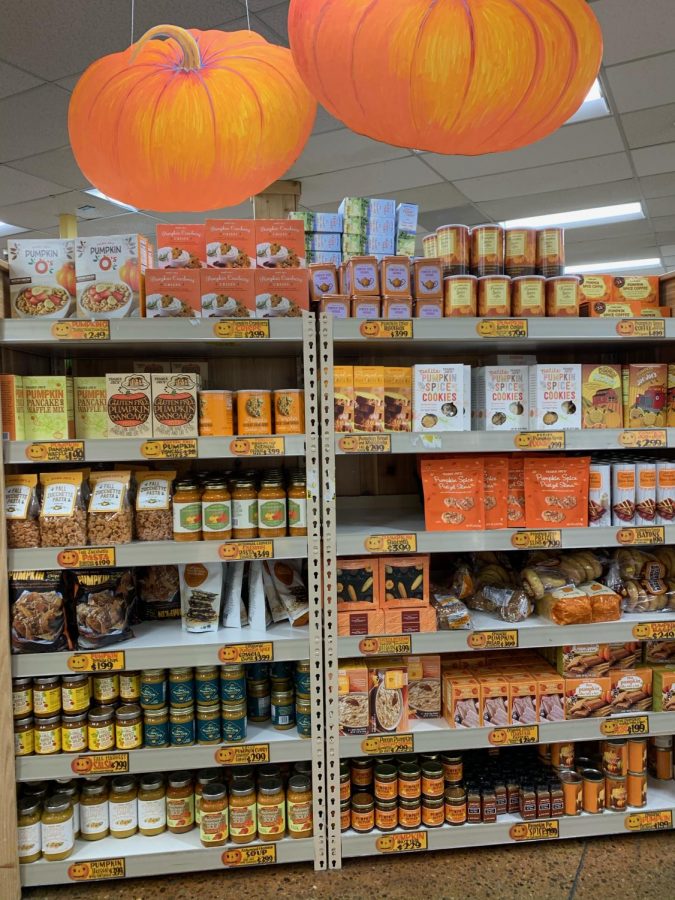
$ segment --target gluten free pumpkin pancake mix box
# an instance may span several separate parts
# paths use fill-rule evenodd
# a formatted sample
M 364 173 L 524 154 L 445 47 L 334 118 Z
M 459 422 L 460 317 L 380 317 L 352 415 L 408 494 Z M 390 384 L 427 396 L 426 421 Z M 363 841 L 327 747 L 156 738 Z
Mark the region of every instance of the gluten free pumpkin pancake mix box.
M 78 238 L 75 243 L 76 262 L 77 316 L 84 319 L 115 318 L 141 315 L 141 308 L 144 296 L 145 271 L 152 266 L 153 248 L 144 236 L 139 234 L 120 234 L 103 236 Z

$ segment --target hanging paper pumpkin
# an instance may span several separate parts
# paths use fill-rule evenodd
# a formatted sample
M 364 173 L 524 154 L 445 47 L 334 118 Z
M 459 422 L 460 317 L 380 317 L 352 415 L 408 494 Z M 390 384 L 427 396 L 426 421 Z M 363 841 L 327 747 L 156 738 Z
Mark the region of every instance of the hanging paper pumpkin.
M 83 74 L 73 92 L 69 109 L 69 132 L 74 155 L 84 175 L 104 194 L 139 208 L 163 211 L 199 211 L 235 205 L 264 189 L 284 174 L 300 155 L 312 128 L 317 106 L 297 72 L 289 50 L 270 44 L 255 32 L 189 31 L 169 24 L 150 29 L 133 47 L 97 60 Z M 167 35 L 169 40 L 154 40 L 159 35 Z
M 334 115 L 356 132 L 398 146 L 448 154 L 474 155 L 514 149 L 541 139 L 565 123 L 581 105 L 597 75 L 602 57 L 602 38 L 599 25 L 586 0 L 339 0 L 291 0 L 289 14 L 290 45 L 299 73 L 316 98 Z

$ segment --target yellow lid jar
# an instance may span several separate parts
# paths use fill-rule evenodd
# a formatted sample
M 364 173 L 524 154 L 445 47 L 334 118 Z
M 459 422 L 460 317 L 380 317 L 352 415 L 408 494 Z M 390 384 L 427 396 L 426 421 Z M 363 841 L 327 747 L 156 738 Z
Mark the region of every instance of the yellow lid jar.
M 49 755 L 61 752 L 61 719 L 59 715 L 47 718 L 41 718 L 36 720 L 34 728 L 34 749 L 36 754 L 41 755 Z
M 34 754 L 34 720 L 31 715 L 22 719 L 16 719 L 14 722 L 14 738 L 15 756 L 25 756 Z
M 63 713 L 67 715 L 72 715 L 87 712 L 90 702 L 90 698 L 89 679 L 87 675 L 74 675 L 70 676 L 63 676 L 61 683 L 61 704 Z

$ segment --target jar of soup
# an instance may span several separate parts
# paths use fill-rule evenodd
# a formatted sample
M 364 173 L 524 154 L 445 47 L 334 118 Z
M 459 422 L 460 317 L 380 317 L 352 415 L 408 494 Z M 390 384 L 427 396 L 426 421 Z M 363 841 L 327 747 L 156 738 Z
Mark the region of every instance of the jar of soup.
M 35 718 L 48 717 L 52 717 L 61 712 L 61 702 L 60 677 L 39 677 L 33 680 L 33 710 Z
M 266 477 L 262 482 L 257 496 L 258 500 L 258 532 L 260 537 L 270 538 L 287 536 L 287 502 L 286 491 L 280 478 Z
M 86 712 L 76 715 L 63 716 L 61 720 L 61 732 L 62 752 L 67 753 L 74 753 L 83 752 L 88 749 L 88 729 L 87 725 L 88 717 Z
M 145 710 L 143 715 L 144 719 L 143 729 L 144 743 L 146 747 L 165 747 L 169 745 L 169 711 L 167 707 L 155 710 Z
M 313 836 L 313 816 L 311 778 L 305 775 L 294 775 L 289 779 L 287 791 L 287 818 L 289 835 L 293 838 L 305 838 Z
M 238 432 L 242 435 L 272 435 L 271 394 L 270 390 L 243 390 L 237 392 L 237 414 Z
M 88 740 L 88 748 L 92 751 L 106 751 L 114 749 L 115 745 L 115 734 L 114 711 L 113 707 L 107 707 L 97 706 L 89 710 L 88 717 L 88 726 L 87 730 Z
M 80 836 L 82 840 L 91 841 L 101 840 L 109 835 L 109 823 L 108 790 L 107 784 L 102 778 L 94 781 L 83 781 L 80 796 Z
M 259 681 L 247 681 L 247 709 L 248 719 L 253 722 L 261 722 L 270 720 L 271 708 L 271 695 L 269 681 L 265 680 Z
M 119 676 L 119 684 L 120 698 L 123 703 L 139 703 L 141 694 L 141 680 L 139 672 L 122 672 Z
M 166 793 L 166 805 L 167 827 L 171 833 L 185 833 L 193 828 L 195 820 L 194 797 L 194 789 L 191 775 L 187 772 L 178 772 L 170 774 Z
M 223 775 L 222 771 L 218 769 L 211 769 L 207 770 L 203 770 L 199 772 L 195 783 L 194 792 L 194 801 L 195 823 L 199 826 L 201 818 L 201 800 L 203 789 L 206 785 L 218 783 L 222 781 L 224 776 L 226 779 L 227 774 Z
M 221 711 L 222 723 L 221 724 L 223 741 L 229 742 L 240 742 L 246 739 L 247 729 L 246 702 L 242 700 L 233 702 L 222 702 L 221 707 Z
M 202 540 L 202 519 L 201 490 L 197 483 L 188 479 L 176 481 L 173 502 L 173 536 L 174 540 L 183 542 L 198 541 Z
M 15 757 L 32 755 L 35 749 L 34 734 L 34 720 L 31 715 L 22 719 L 16 719 L 14 722 L 14 739 Z
M 219 692 L 219 684 L 218 667 L 214 666 L 202 666 L 195 669 L 195 694 L 197 704 L 209 704 L 218 701 L 220 697 Z
M 138 807 L 138 829 L 141 834 L 148 836 L 153 836 L 166 831 L 166 792 L 163 777 L 159 774 L 147 774 L 142 776 L 139 785 L 137 801 Z
M 18 848 L 18 856 L 20 864 L 30 863 L 39 859 L 42 854 L 41 829 L 41 802 L 33 797 L 23 797 L 18 802 L 17 840 Z
M 257 818 L 259 839 L 264 842 L 270 842 L 279 840 L 284 837 L 286 829 L 286 800 L 281 777 L 273 776 L 259 780 L 257 799 Z
M 140 705 L 145 710 L 155 710 L 163 708 L 167 705 L 166 672 L 162 669 L 152 669 L 141 672 L 140 692 L 141 690 Z
M 80 833 L 80 813 L 79 790 L 78 781 L 71 779 L 67 781 L 58 783 L 58 792 L 67 795 L 70 799 L 73 811 L 73 827 L 74 837 L 77 838 Z
M 230 790 L 229 811 L 230 837 L 233 843 L 240 844 L 246 844 L 256 839 L 257 833 L 257 808 L 256 793 L 253 780 L 248 778 L 233 780 Z
M 505 229 L 505 273 L 511 277 L 534 275 L 536 271 L 537 243 L 537 231 L 533 228 L 514 227 Z
M 61 719 L 59 715 L 46 718 L 40 718 L 35 720 L 34 729 L 34 753 L 40 755 L 49 755 L 61 752 L 62 747 L 61 738 Z
M 15 719 L 23 719 L 33 714 L 33 690 L 31 678 L 18 678 L 13 680 L 12 685 L 12 696 L 13 714 Z
M 170 741 L 172 746 L 187 746 L 195 744 L 195 728 L 194 707 L 190 706 L 186 708 L 174 709 L 170 708 Z
M 306 476 L 302 473 L 297 472 L 291 476 L 291 482 L 287 492 L 288 520 L 288 532 L 289 536 L 306 536 L 308 532 L 307 527 L 307 495 Z
M 111 705 L 116 704 L 119 700 L 119 677 L 117 673 L 109 674 L 94 674 L 92 677 L 92 687 L 93 697 L 97 705 Z
M 70 798 L 62 793 L 58 793 L 45 800 L 41 817 L 41 831 L 42 851 L 44 859 L 49 862 L 54 862 L 66 859 L 72 854 L 74 847 L 73 810 Z
M 220 700 L 228 702 L 242 701 L 246 699 L 246 687 L 245 674 L 243 665 L 234 664 L 232 665 L 225 665 L 220 668 Z
M 232 538 L 237 539 L 249 539 L 258 537 L 258 496 L 255 486 L 255 482 L 251 479 L 238 479 L 235 484 L 232 494 Z
M 504 273 L 504 230 L 501 226 L 494 224 L 487 224 L 471 228 L 471 274 L 481 277 L 489 275 L 496 275 Z
M 224 480 L 217 479 L 205 482 L 201 501 L 202 507 L 202 528 L 204 540 L 218 540 L 222 541 L 232 539 L 232 502 L 230 493 Z
M 136 833 L 138 828 L 137 788 L 133 776 L 115 776 L 110 783 L 109 807 L 110 831 L 111 837 L 122 839 L 128 838 Z
M 203 785 L 200 806 L 200 839 L 203 847 L 220 847 L 226 843 L 228 836 L 228 808 L 227 791 L 224 784 L 217 782 Z
M 194 687 L 193 668 L 190 667 L 186 668 L 175 668 L 169 670 L 169 704 L 172 709 L 186 708 L 193 705 L 195 692 Z
M 115 710 L 115 742 L 118 750 L 130 750 L 142 747 L 143 743 L 142 712 L 139 704 L 124 704 Z
M 72 676 L 63 676 L 61 683 L 61 707 L 64 714 L 71 715 L 88 712 L 90 700 L 89 679 L 87 675 L 74 675 Z
M 363 793 L 357 793 L 352 797 L 351 804 L 351 827 L 355 832 L 363 834 L 368 833 L 374 829 L 375 825 L 375 802 L 371 794 Z

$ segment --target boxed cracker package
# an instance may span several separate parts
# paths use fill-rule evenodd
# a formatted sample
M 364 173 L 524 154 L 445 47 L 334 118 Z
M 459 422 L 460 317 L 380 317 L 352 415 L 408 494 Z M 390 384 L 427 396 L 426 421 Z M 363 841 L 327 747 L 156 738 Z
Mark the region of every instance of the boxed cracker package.
M 305 232 L 303 222 L 289 219 L 281 220 L 270 219 L 255 221 L 257 267 L 270 268 L 304 268 L 306 263 Z
M 32 240 L 10 239 L 7 243 L 9 270 L 11 318 L 65 318 L 73 316 L 75 308 L 76 281 L 75 270 L 75 241 L 68 239 L 48 239 Z
M 87 319 L 116 318 L 140 315 L 145 294 L 144 281 L 146 270 L 152 267 L 153 248 L 144 236 L 139 234 L 121 234 L 95 237 L 78 238 L 75 243 L 76 259 L 77 317 Z
M 202 308 L 200 270 L 188 268 L 147 269 L 145 281 L 146 289 L 145 317 L 193 318 L 202 316 Z
M 300 317 L 303 310 L 309 310 L 309 292 L 308 273 L 307 269 L 289 268 L 276 268 L 258 267 L 255 272 L 256 318 L 289 317 Z M 303 223 L 288 223 L 300 225 Z
M 206 219 L 204 227 L 204 234 L 206 263 L 208 267 L 221 268 L 255 268 L 257 264 L 256 253 L 255 221 L 239 219 Z
M 158 268 L 201 268 L 206 266 L 205 253 L 205 230 L 203 224 L 159 224 L 156 228 L 157 252 Z
M 249 268 L 224 267 L 226 268 L 207 268 L 200 273 L 201 313 L 203 317 L 246 318 L 256 317 L 255 298 L 254 270 Z

